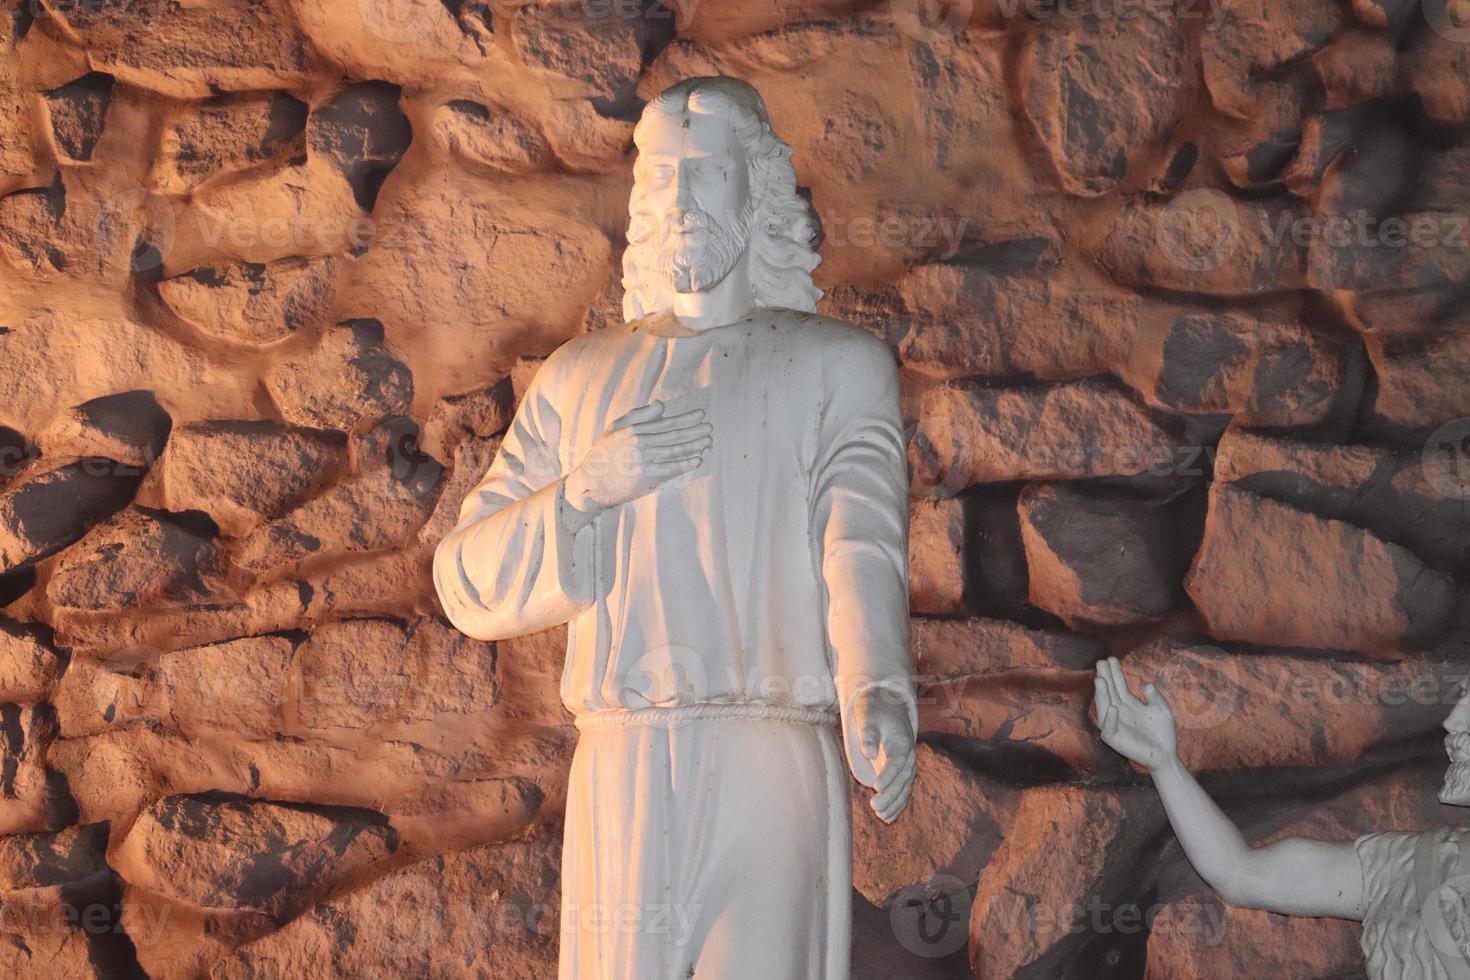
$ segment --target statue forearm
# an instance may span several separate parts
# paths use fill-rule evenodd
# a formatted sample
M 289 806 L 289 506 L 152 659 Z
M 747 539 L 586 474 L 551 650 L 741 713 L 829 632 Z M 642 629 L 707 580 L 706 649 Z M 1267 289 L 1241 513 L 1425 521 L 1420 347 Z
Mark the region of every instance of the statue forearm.
M 1228 904 L 1284 914 L 1362 918 L 1362 881 L 1359 861 L 1353 844 L 1290 838 L 1253 848 L 1177 757 L 1151 773 L 1174 829 L 1193 867 Z
M 1175 754 L 1165 765 L 1155 768 L 1151 774 L 1173 828 L 1192 865 L 1205 881 L 1232 905 L 1253 905 L 1241 887 L 1241 873 L 1250 860 L 1251 849 L 1238 829 L 1203 789 Z

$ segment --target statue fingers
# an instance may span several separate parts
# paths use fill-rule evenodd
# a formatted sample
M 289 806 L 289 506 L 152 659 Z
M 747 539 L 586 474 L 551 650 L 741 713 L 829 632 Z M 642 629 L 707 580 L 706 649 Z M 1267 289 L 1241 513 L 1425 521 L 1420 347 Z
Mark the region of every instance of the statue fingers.
M 892 775 L 887 774 L 886 785 L 876 793 L 871 802 L 874 812 L 887 823 L 897 815 L 898 807 L 908 795 L 916 769 L 916 756 L 912 755 L 905 759 L 902 765 L 890 767 Z
M 645 450 L 643 454 L 645 462 L 654 463 L 673 461 L 698 456 L 713 443 L 711 438 L 706 435 L 669 445 L 650 448 Z
M 881 793 L 887 790 L 896 780 L 900 778 L 906 767 L 911 769 L 916 763 L 916 753 L 912 748 L 900 755 L 895 753 L 889 755 L 879 775 L 876 791 Z
M 680 459 L 648 463 L 645 468 L 646 475 L 658 479 L 667 479 L 687 473 L 699 467 L 703 461 L 703 457 L 698 454 Z
M 1143 707 L 1143 703 L 1131 692 L 1128 681 L 1122 670 L 1120 661 L 1115 657 L 1111 657 L 1108 661 L 1110 671 L 1113 677 L 1114 685 L 1120 705 L 1126 708 Z
M 656 434 L 682 428 L 690 427 L 703 422 L 705 414 L 704 409 L 693 409 L 676 415 L 662 416 L 633 424 L 632 428 L 640 435 Z
M 1096 675 L 1101 680 L 1107 696 L 1108 704 L 1113 705 L 1122 704 L 1121 693 L 1117 688 L 1117 683 L 1112 668 L 1112 657 L 1099 662 L 1096 668 Z
M 1157 707 L 1169 718 L 1173 718 L 1172 708 L 1167 699 L 1157 687 L 1156 683 L 1150 683 L 1145 686 L 1144 692 L 1151 707 Z
M 911 796 L 914 780 L 911 778 L 905 781 L 898 796 L 888 808 L 882 818 L 884 822 L 891 823 L 902 812 Z
M 665 406 L 663 401 L 656 400 L 648 404 L 633 409 L 614 420 L 610 428 L 616 429 L 659 418 L 663 415 Z
M 1094 676 L 1094 705 L 1096 709 L 1099 725 L 1105 713 L 1112 703 L 1112 699 L 1108 684 L 1102 675 L 1099 673 Z
M 670 446 L 702 437 L 712 437 L 712 426 L 708 423 L 697 423 L 692 425 L 679 427 L 660 432 L 645 434 L 635 434 L 633 438 L 637 446 L 643 451 Z

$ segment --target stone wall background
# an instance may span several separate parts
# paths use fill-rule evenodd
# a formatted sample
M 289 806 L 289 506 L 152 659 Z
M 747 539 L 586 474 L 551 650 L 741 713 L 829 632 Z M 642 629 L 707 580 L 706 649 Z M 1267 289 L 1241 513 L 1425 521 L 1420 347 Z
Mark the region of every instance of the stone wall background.
M 1381 0 L 850 3 L 837 0 L 521 3 L 455 0 L 4 0 L 0 24 L 0 684 L 0 964 L 22 977 L 552 976 L 556 946 L 558 816 L 573 733 L 556 699 L 560 635 L 478 644 L 446 626 L 426 574 L 430 552 L 488 462 L 537 356 L 617 318 L 631 130 L 642 100 L 682 76 L 723 71 L 760 87 L 823 226 L 822 309 L 883 336 L 901 359 L 912 422 L 914 643 L 926 684 L 920 774 L 910 810 L 889 829 L 855 806 L 855 973 L 861 977 L 1348 977 L 1362 970 L 1352 924 L 1224 909 L 1184 862 L 1148 782 L 1098 743 L 1088 716 L 1091 663 L 1115 652 L 1139 680 L 1158 678 L 1184 721 L 1183 754 L 1254 840 L 1304 832 L 1332 838 L 1464 819 L 1432 801 L 1445 761 L 1435 733 L 1470 662 L 1463 600 L 1470 563 L 1470 239 L 1470 4 Z

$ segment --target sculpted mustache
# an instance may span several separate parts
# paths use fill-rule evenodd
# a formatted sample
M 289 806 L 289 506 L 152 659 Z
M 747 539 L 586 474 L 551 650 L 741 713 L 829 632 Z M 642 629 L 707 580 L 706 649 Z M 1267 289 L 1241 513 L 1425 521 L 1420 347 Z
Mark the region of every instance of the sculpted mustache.
M 1462 732 L 1456 732 L 1446 736 L 1444 743 L 1447 751 L 1450 755 L 1470 759 L 1470 733 Z
M 713 224 L 708 214 L 701 210 L 696 209 L 682 212 L 671 212 L 665 216 L 664 223 L 665 234 L 675 230 L 685 231 L 702 230 L 708 230 Z

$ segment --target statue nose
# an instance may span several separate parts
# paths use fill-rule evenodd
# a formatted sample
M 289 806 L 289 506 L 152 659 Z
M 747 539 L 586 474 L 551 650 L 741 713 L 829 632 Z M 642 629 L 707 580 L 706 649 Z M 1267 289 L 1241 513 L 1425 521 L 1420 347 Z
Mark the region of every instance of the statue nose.
M 694 209 L 694 202 L 688 170 L 681 166 L 676 171 L 675 205 L 681 214 Z

